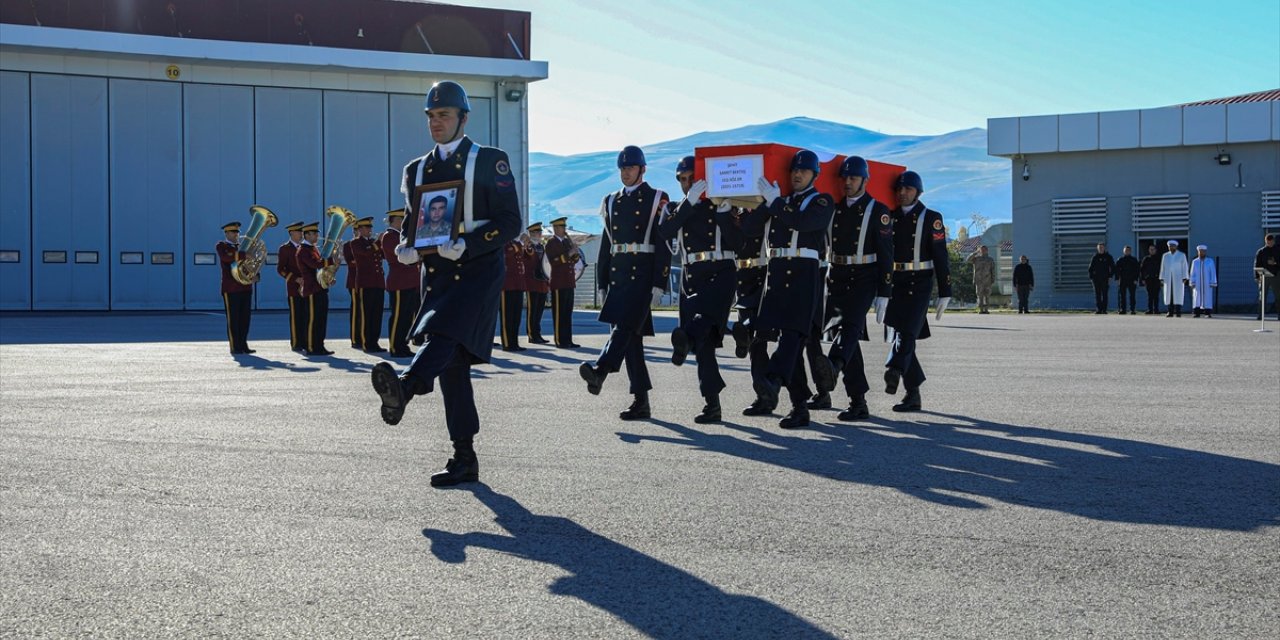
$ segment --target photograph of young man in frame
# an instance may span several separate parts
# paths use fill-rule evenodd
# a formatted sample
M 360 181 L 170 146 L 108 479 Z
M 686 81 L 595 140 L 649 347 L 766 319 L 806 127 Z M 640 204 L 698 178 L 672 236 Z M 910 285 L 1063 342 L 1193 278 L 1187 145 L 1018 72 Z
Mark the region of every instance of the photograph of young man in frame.
M 412 229 L 413 246 L 423 255 L 436 253 L 440 246 L 451 243 L 458 238 L 463 214 L 462 207 L 465 185 L 464 180 L 457 180 L 418 186 L 415 190 L 413 200 L 415 205 L 410 208 L 404 228 L 408 234 Z

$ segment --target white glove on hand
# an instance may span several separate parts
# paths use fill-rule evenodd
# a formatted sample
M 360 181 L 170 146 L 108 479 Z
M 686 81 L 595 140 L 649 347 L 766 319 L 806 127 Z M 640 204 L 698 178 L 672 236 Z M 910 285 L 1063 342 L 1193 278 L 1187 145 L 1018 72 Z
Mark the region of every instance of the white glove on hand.
M 458 261 L 466 250 L 466 244 L 464 239 L 459 238 L 451 244 L 442 245 L 437 249 L 440 256 L 452 261 Z
M 722 214 L 727 213 L 731 211 L 733 207 L 729 200 L 726 199 L 719 204 L 716 208 L 716 213 Z
M 692 184 L 690 190 L 686 195 L 686 200 L 691 204 L 696 204 L 707 191 L 708 186 L 706 180 L 698 180 Z
M 774 201 L 781 197 L 780 189 L 776 182 L 770 184 L 764 177 L 760 177 L 757 182 L 757 186 L 760 193 L 764 198 L 764 202 L 765 206 L 771 206 Z
M 603 289 L 598 289 L 597 291 L 598 297 L 597 299 L 602 305 L 607 295 L 607 290 Z
M 887 297 L 876 297 L 874 301 L 875 315 L 877 324 L 883 324 L 884 316 L 889 300 Z
M 416 249 L 408 245 L 406 237 L 406 242 L 402 242 L 396 246 L 395 251 L 396 258 L 401 264 L 408 265 L 412 265 L 416 264 L 420 261 L 420 257 Z
M 652 290 L 652 295 L 651 306 L 656 306 L 660 305 L 662 296 L 664 295 L 663 289 L 659 287 L 654 287 Z
M 937 308 L 935 316 L 935 321 L 940 321 L 941 318 L 950 301 L 950 297 L 943 297 L 938 299 L 937 304 Z

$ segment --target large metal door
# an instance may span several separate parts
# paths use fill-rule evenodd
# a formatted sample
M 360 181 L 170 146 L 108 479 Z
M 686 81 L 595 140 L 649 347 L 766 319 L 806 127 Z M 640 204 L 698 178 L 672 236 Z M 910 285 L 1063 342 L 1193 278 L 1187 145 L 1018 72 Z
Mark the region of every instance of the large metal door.
M 190 84 L 184 86 L 185 230 L 185 307 L 189 309 L 223 309 L 220 291 L 220 268 L 215 251 L 215 244 L 223 238 L 222 225 L 233 220 L 241 221 L 247 231 L 249 206 L 254 203 L 254 91 L 251 87 Z M 285 298 L 285 289 L 272 264 L 263 266 L 260 284 L 255 288 L 263 299 Z M 285 238 L 281 228 L 291 222 L 282 216 L 278 226 L 265 231 L 262 237 L 272 255 Z
M 30 78 L 28 73 L 0 72 L 0 195 L 0 241 L 0 310 L 27 310 L 31 308 L 31 289 L 32 269 L 31 230 Z
M 108 264 L 108 86 L 104 78 L 35 74 L 31 75 L 32 204 L 33 308 L 39 310 L 107 310 L 109 297 Z
M 321 220 L 325 204 L 323 198 L 322 92 L 317 90 L 269 88 L 256 88 L 255 93 L 255 189 L 257 202 L 273 210 L 280 218 L 280 225 L 264 234 L 269 247 L 276 247 L 288 238 L 283 227 L 294 221 L 316 222 Z M 286 309 L 288 301 L 279 289 L 266 288 L 257 295 L 258 308 Z M 342 290 L 343 300 L 347 294 Z
M 388 175 L 389 169 L 385 160 L 388 154 L 388 106 L 386 94 L 333 91 L 326 91 L 324 97 L 325 205 L 340 205 L 352 211 L 357 218 L 373 216 L 375 231 L 385 227 L 382 221 L 386 210 Z M 331 306 L 350 306 L 350 297 L 344 286 L 349 265 L 340 269 L 338 286 L 331 291 Z M 346 230 L 341 237 L 346 241 L 353 237 L 353 230 Z
M 110 167 L 110 236 L 111 308 L 118 310 L 136 310 L 181 309 L 183 305 L 183 234 L 181 85 L 165 82 L 113 79 L 109 81 Z

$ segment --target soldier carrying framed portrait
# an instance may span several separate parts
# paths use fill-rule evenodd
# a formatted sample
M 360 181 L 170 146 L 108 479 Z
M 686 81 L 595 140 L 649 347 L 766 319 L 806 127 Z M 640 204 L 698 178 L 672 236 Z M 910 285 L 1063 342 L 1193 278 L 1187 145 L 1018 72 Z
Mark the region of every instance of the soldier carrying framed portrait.
M 458 238 L 465 185 L 464 179 L 418 186 L 415 190 L 413 200 L 416 205 L 409 209 L 409 214 L 404 229 L 412 230 L 413 246 L 422 254 L 435 254 L 440 246 L 449 244 Z

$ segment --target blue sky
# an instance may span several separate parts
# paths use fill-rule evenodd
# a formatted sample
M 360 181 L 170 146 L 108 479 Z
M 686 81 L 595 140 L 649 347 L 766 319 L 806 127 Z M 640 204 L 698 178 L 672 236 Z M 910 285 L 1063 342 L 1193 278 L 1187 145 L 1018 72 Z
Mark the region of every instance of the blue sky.
M 531 11 L 533 59 L 549 61 L 550 78 L 529 87 L 531 150 L 562 154 L 615 149 L 627 144 L 649 144 L 699 132 L 804 116 L 852 124 L 890 134 L 930 135 L 985 125 L 989 117 L 1148 108 L 1280 88 L 1280 0 L 1144 1 L 972 0 L 968 2 L 913 0 L 819 0 L 767 1 L 645 0 L 628 2 L 576 0 L 452 0 L 456 3 Z

